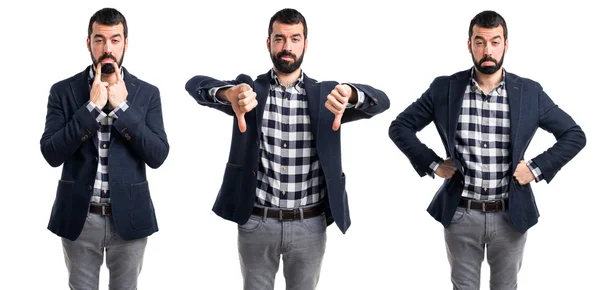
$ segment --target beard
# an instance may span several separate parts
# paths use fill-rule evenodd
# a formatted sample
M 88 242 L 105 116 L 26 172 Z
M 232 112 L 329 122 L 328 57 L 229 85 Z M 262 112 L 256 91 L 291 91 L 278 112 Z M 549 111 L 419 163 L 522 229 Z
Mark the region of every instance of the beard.
M 124 52 L 124 49 L 120 61 L 116 61 L 118 60 L 111 54 L 103 54 L 98 60 L 94 59 L 94 56 L 90 53 L 93 63 L 94 67 L 97 67 L 98 63 L 102 62 L 105 59 L 111 59 L 116 63 L 117 63 L 118 67 L 121 68 L 124 57 L 125 50 Z M 115 71 L 114 67 L 112 63 L 106 63 L 102 65 L 101 72 L 103 74 L 111 74 L 115 72 Z
M 473 54 L 471 52 L 473 62 L 477 70 L 483 74 L 491 75 L 498 71 L 502 66 L 505 53 L 505 51 L 504 50 L 499 62 L 498 60 L 488 56 L 483 57 L 479 62 L 476 61 Z M 485 62 L 489 62 L 487 61 L 495 63 L 494 64 L 496 65 L 490 66 L 485 66 L 481 65 Z
M 288 74 L 293 72 L 297 70 L 301 65 L 303 61 L 304 49 L 302 53 L 299 58 L 294 54 L 290 52 L 284 50 L 276 54 L 271 54 L 271 57 L 273 64 L 277 71 Z M 282 59 L 282 57 L 287 57 L 291 57 L 294 61 L 292 62 Z

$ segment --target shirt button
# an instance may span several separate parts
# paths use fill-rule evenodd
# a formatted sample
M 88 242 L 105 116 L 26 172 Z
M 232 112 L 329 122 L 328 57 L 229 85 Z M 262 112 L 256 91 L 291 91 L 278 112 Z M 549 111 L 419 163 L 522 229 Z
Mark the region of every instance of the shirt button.
M 488 165 L 484 165 L 484 167 L 483 165 L 484 169 L 488 169 Z
M 282 171 L 286 171 L 286 167 L 282 167 Z
M 489 189 L 486 187 L 483 188 L 485 192 L 486 191 Z
M 484 143 L 483 145 L 486 149 L 487 147 L 487 143 Z
M 288 124 L 288 119 L 284 119 L 283 122 L 284 124 Z
M 286 191 L 282 191 L 282 194 L 285 195 L 286 193 Z
M 92 186 L 90 185 L 88 185 L 87 188 L 87 190 L 92 190 Z
M 283 146 L 285 148 L 287 148 L 287 143 L 284 143 Z
M 252 175 L 255 176 L 256 176 L 256 172 L 254 171 L 252 171 Z

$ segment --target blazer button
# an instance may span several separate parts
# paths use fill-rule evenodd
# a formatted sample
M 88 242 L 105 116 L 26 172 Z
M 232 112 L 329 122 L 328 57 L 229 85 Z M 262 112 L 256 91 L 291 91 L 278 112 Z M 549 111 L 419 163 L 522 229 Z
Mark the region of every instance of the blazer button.
M 125 133 L 124 138 L 129 141 L 130 139 L 131 141 L 131 136 L 127 133 Z
M 96 161 L 98 161 L 98 157 L 96 155 L 95 160 Z
M 87 135 L 86 135 L 82 137 L 81 140 L 82 141 L 86 141 L 87 139 Z
M 92 190 L 92 186 L 90 185 L 88 185 L 87 188 L 87 190 Z
M 256 172 L 254 171 L 252 171 L 253 176 L 256 176 Z

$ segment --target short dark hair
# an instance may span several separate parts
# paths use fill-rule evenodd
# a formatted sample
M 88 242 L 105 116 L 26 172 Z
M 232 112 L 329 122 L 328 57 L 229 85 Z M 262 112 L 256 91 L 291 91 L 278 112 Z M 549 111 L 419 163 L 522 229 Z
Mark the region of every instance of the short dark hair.
M 302 23 L 303 27 L 304 38 L 308 37 L 307 36 L 307 26 L 306 21 L 303 15 L 299 11 L 290 8 L 286 8 L 279 11 L 272 16 L 270 20 L 268 32 L 268 36 L 270 37 L 272 33 L 273 29 L 273 23 L 276 21 L 281 23 L 293 25 L 295 24 Z
M 476 25 L 480 27 L 487 28 L 496 28 L 500 24 L 503 28 L 504 34 L 503 32 L 504 40 L 507 40 L 508 33 L 505 20 L 501 15 L 494 11 L 487 10 L 479 13 L 471 20 L 469 30 L 469 39 L 471 39 L 473 32 L 473 27 Z
M 113 8 L 103 8 L 95 13 L 90 19 L 88 29 L 88 40 L 91 36 L 93 23 L 96 22 L 102 25 L 111 25 L 109 26 L 117 25 L 120 23 L 122 23 L 124 31 L 124 38 L 127 38 L 128 34 L 128 29 L 126 20 L 124 16 L 117 10 Z

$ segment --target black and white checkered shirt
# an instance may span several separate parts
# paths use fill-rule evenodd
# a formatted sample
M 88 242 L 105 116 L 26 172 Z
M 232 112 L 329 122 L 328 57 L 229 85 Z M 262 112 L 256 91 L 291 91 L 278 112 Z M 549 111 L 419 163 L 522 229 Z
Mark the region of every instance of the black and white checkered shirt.
M 310 128 L 310 119 L 304 84 L 304 74 L 292 85 L 286 87 L 282 85 L 272 70 L 269 94 L 266 101 L 262 124 L 262 132 L 260 137 L 259 154 L 260 159 L 257 174 L 256 203 L 268 207 L 295 208 L 316 203 L 324 198 L 326 191 L 324 177 L 317 154 L 315 141 Z
M 472 69 L 470 79 L 464 95 L 456 133 L 456 149 L 463 167 L 465 177 L 462 197 L 478 200 L 495 200 L 508 198 L 508 187 L 510 179 L 511 156 L 510 149 L 510 121 L 509 100 L 505 86 L 505 71 L 500 84 L 486 95 L 480 87 L 474 78 Z M 541 172 L 532 160 L 526 163 L 535 176 L 536 182 L 543 179 Z
M 265 109 L 263 113 L 262 130 L 259 145 L 259 164 L 257 174 L 257 185 L 255 203 L 266 207 L 289 208 L 296 208 L 318 203 L 326 196 L 326 185 L 316 149 L 316 143 L 312 134 L 307 98 L 304 85 L 304 72 L 295 83 L 287 87 L 281 84 L 275 73 L 271 70 L 271 77 L 269 95 L 266 99 Z M 365 97 L 364 92 L 349 84 L 356 89 L 358 97 L 357 104 L 348 104 L 348 107 L 360 107 L 364 102 Z M 209 94 L 218 102 L 225 103 L 216 99 L 216 94 L 219 89 L 225 87 L 217 87 L 210 90 Z
M 128 109 L 128 103 L 126 99 L 116 109 L 105 112 L 90 101 L 86 102 L 86 107 L 98 122 L 100 127 L 96 135 L 98 142 L 98 165 L 91 200 L 92 203 L 97 203 L 106 204 L 110 203 L 110 194 L 108 168 L 108 152 L 110 144 L 111 129 L 114 120 L 118 118 L 120 114 Z M 90 85 L 90 89 L 95 76 L 93 68 L 90 68 L 90 72 L 88 78 Z M 107 108 L 111 105 L 107 103 Z

